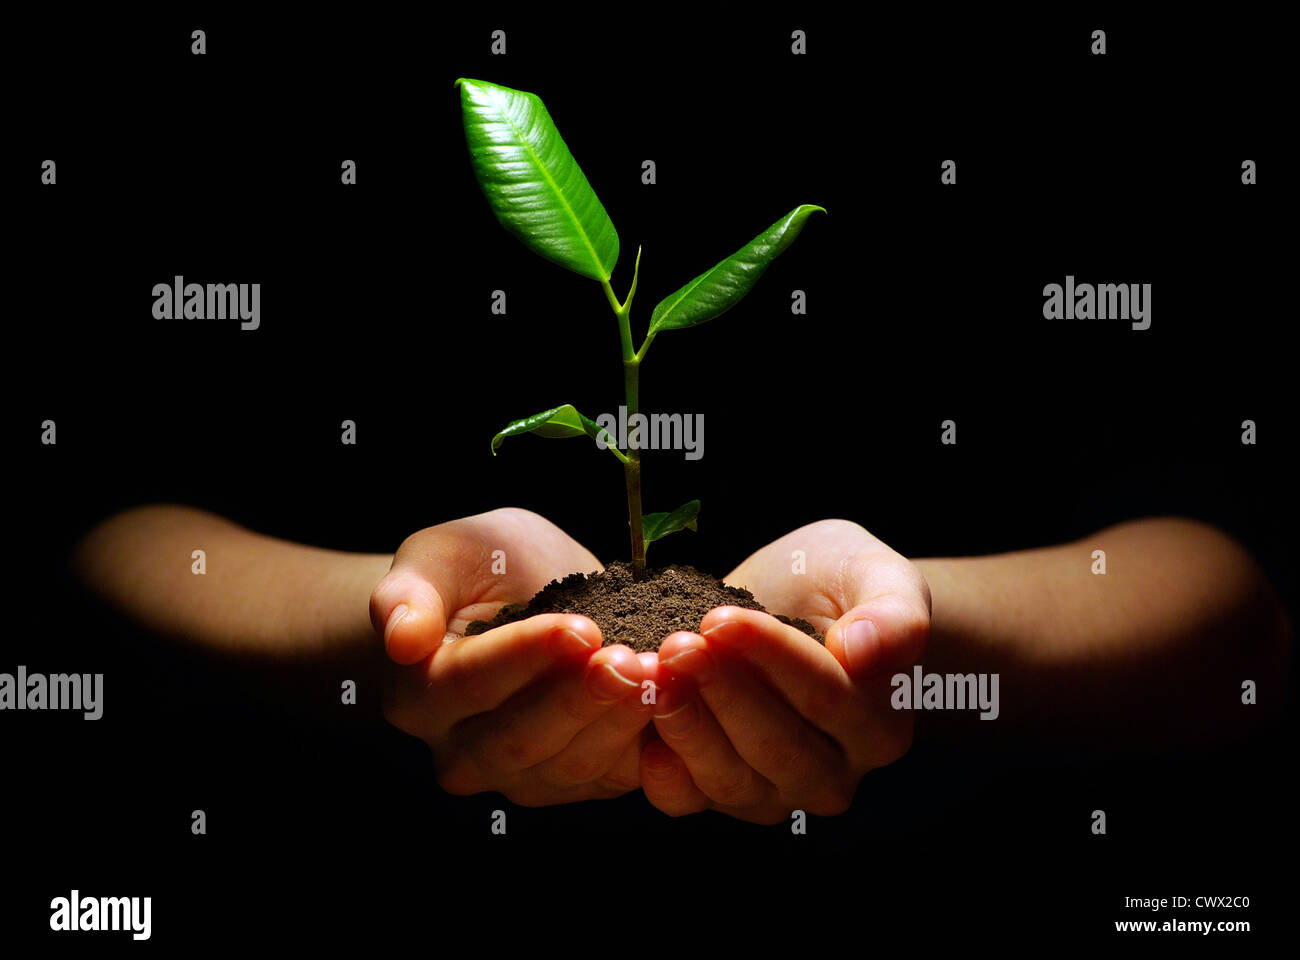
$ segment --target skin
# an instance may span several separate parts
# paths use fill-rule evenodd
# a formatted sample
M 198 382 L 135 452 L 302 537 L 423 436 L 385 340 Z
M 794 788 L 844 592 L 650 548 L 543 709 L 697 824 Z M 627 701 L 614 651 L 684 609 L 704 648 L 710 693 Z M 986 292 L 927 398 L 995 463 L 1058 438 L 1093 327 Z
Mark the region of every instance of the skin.
M 642 786 L 650 802 L 671 816 L 711 809 L 757 823 L 778 823 L 796 808 L 821 816 L 847 811 L 861 776 L 902 756 L 913 742 L 913 713 L 890 708 L 890 676 L 921 658 L 931 630 L 931 591 L 918 568 L 855 523 L 833 519 L 803 527 L 762 548 L 733 571 L 725 581 L 750 589 L 765 607 L 808 619 L 826 639 L 826 646 L 767 614 L 735 607 L 716 608 L 703 619 L 699 633 L 680 632 L 667 637 L 660 648 L 660 673 L 665 689 L 653 722 L 662 742 L 648 744 L 642 754 Z M 792 553 L 803 550 L 807 569 L 793 574 Z
M 493 790 L 527 806 L 612 797 L 640 787 L 652 804 L 673 817 L 709 809 L 756 823 L 778 823 L 794 808 L 829 816 L 846 810 L 864 773 L 902 757 L 912 742 L 914 712 L 890 707 L 890 676 L 920 661 L 928 672 L 997 672 L 1004 692 L 1001 717 L 979 736 L 1120 736 L 1124 742 L 1196 740 L 1241 734 L 1251 721 L 1274 716 L 1292 645 L 1292 625 L 1258 565 L 1238 544 L 1213 527 L 1180 518 L 1153 518 L 1111 527 L 1074 543 L 987 557 L 908 561 L 855 523 L 829 519 L 800 528 L 754 553 L 725 579 L 750 589 L 767 608 L 810 620 L 827 639 L 825 647 L 765 614 L 728 606 L 709 612 L 698 630 L 665 637 L 657 655 L 601 645 L 599 629 L 585 616 L 542 615 L 462 640 L 468 621 L 489 618 L 505 602 L 524 602 L 552 578 L 601 569 L 594 556 L 543 517 L 508 508 L 432 526 L 409 537 L 393 557 L 322 550 L 260 536 L 213 515 L 184 507 L 152 505 L 116 515 L 92 530 L 74 552 L 73 567 L 94 591 L 150 629 L 247 662 L 306 665 L 340 654 L 372 659 L 381 636 L 391 667 L 384 709 L 388 720 L 431 746 L 440 785 L 455 795 Z M 940 710 L 924 718 L 938 735 L 970 736 L 970 715 Z M 1258 679 L 1260 709 L 1240 709 L 1240 678 Z M 1091 573 L 1093 549 L 1105 549 L 1112 569 L 1103 577 Z M 192 575 L 190 553 L 197 546 L 207 550 L 207 575 Z M 492 572 L 496 550 L 505 550 L 506 574 Z M 796 574 L 791 559 L 802 550 L 807 566 Z
M 259 535 L 212 514 L 182 506 L 156 505 L 125 511 L 96 526 L 76 547 L 71 561 L 78 576 L 102 598 L 154 632 L 254 667 L 287 664 L 306 669 L 324 658 L 375 657 L 378 636 L 395 665 L 387 677 L 384 705 L 386 719 L 431 746 L 440 785 L 458 796 L 492 789 L 525 806 L 618 796 L 639 787 L 639 752 L 651 735 L 652 703 L 642 703 L 642 682 L 656 678 L 657 658 L 620 645 L 603 648 L 599 628 L 585 616 L 542 615 L 458 642 L 470 620 L 491 618 L 503 603 L 525 602 L 549 581 L 573 573 L 603 569 L 593 555 L 549 521 L 529 511 L 504 508 L 426 528 L 405 540 L 394 556 L 344 553 L 307 547 Z M 205 576 L 191 573 L 191 552 L 198 547 L 207 553 Z M 506 574 L 493 573 L 494 550 L 504 551 Z
M 833 519 L 806 526 L 760 549 L 726 579 L 751 589 L 764 606 L 804 617 L 826 633 L 826 648 L 766 615 L 731 607 L 710 611 L 698 632 L 673 634 L 660 646 L 660 676 L 667 689 L 654 721 L 662 742 L 648 744 L 642 754 L 643 791 L 653 804 L 673 817 L 709 808 L 759 824 L 781 822 L 793 808 L 828 815 L 845 811 L 863 773 L 901 757 L 912 741 L 914 711 L 891 709 L 889 676 L 922 660 L 927 673 L 997 672 L 1004 692 L 1001 721 L 1012 737 L 1045 739 L 1058 745 L 1071 735 L 1124 747 L 1238 736 L 1277 717 L 1294 637 L 1289 618 L 1257 564 L 1236 542 L 1211 526 L 1179 518 L 1153 518 L 1112 527 L 1072 544 L 987 557 L 907 561 L 856 524 Z M 971 738 L 969 714 L 942 710 L 929 715 L 936 731 Z M 1241 707 L 1241 679 L 1253 678 L 1259 686 L 1259 707 Z M 1105 577 L 1092 573 L 1094 549 L 1104 549 L 1114 565 Z M 791 552 L 806 551 L 807 573 L 791 575 Z M 861 619 L 871 622 L 860 647 L 850 632 Z M 984 742 L 999 734 L 980 729 Z
M 494 789 L 519 805 L 532 806 L 617 796 L 639 787 L 639 751 L 647 738 L 653 704 L 642 702 L 642 682 L 656 678 L 657 660 L 653 653 L 639 655 L 623 644 L 603 648 L 600 630 L 589 618 L 573 615 L 540 615 L 465 639 L 460 638 L 471 619 L 490 619 L 503 602 L 525 602 L 547 582 L 576 571 L 591 572 L 602 569 L 596 558 L 544 518 L 523 510 L 503 509 L 430 528 L 407 539 L 398 550 L 390 570 L 369 598 L 371 619 L 393 661 L 410 666 L 396 675 L 385 713 L 394 725 L 425 740 L 432 748 L 440 786 L 457 796 Z M 505 550 L 507 575 L 492 573 L 493 550 Z

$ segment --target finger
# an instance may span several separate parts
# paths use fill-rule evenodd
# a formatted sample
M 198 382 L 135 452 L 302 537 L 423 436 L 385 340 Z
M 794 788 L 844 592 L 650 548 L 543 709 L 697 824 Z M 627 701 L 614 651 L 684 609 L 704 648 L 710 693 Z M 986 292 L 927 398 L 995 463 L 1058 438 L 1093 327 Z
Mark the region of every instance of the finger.
M 702 636 L 682 632 L 668 637 L 661 646 L 660 672 L 665 684 L 654 719 L 656 730 L 663 741 L 685 764 L 694 783 L 713 803 L 736 808 L 758 807 L 775 796 L 775 788 L 741 756 L 697 691 L 697 678 L 717 672 Z
M 601 634 L 595 623 L 586 617 L 566 614 L 541 614 L 443 645 L 432 659 L 427 679 L 437 714 L 447 719 L 447 726 L 460 719 L 493 710 L 561 665 L 583 661 L 601 648 Z
M 440 591 L 430 580 L 410 569 L 400 569 L 395 565 L 373 590 L 370 599 L 370 617 L 376 631 L 382 635 L 387 655 L 397 663 L 407 665 L 417 662 L 438 648 L 446 632 L 446 610 L 453 609 L 443 599 L 448 595 Z
M 440 779 L 444 784 L 454 786 L 453 794 L 465 795 L 494 789 L 504 793 L 511 801 L 523 806 L 536 807 L 594 799 L 609 799 L 624 795 L 640 787 L 640 754 L 643 743 L 640 737 L 635 737 L 626 746 L 612 768 L 593 782 L 567 787 L 560 787 L 545 783 L 533 774 L 534 768 L 509 784 L 491 783 L 483 779 L 480 771 L 470 765 L 465 765 L 454 771 L 444 772 Z
M 827 630 L 826 647 L 857 683 L 889 675 L 920 660 L 928 637 L 931 611 L 930 591 L 921 575 L 911 564 L 877 558 L 854 558 L 845 572 L 845 580 L 858 586 L 850 600 L 852 607 Z
M 480 769 L 492 776 L 509 775 L 537 765 L 561 752 L 580 731 L 608 712 L 614 705 L 641 689 L 641 666 L 637 655 L 627 646 L 615 645 L 598 650 L 585 664 L 577 663 L 522 692 L 490 712 L 464 720 L 452 731 L 462 750 L 476 761 Z
M 654 705 L 634 691 L 575 734 L 571 740 L 555 754 L 532 768 L 543 782 L 562 788 L 603 780 L 617 763 L 627 755 L 630 747 L 639 747 L 642 733 L 650 721 Z M 632 772 L 634 777 L 637 769 L 634 765 Z M 631 787 L 639 785 L 634 781 Z
M 623 787 L 609 787 L 597 783 L 587 784 L 562 791 L 533 779 L 505 790 L 499 790 L 514 804 L 524 807 L 539 807 L 601 799 L 612 799 L 630 792 Z
M 640 770 L 639 775 L 643 791 L 648 801 L 655 807 L 670 816 L 676 817 L 707 810 L 711 802 L 694 784 L 684 763 L 662 741 L 654 740 L 647 744 L 640 753 Z
M 859 687 L 877 686 L 897 671 L 909 667 L 920 659 L 929 635 L 929 614 L 918 609 L 915 600 L 896 596 L 886 596 L 852 608 L 829 629 L 826 636 L 826 647 Z
M 643 674 L 643 694 L 653 703 L 656 695 L 658 679 L 658 651 L 642 652 L 638 656 L 642 666 Z
M 673 655 L 661 651 L 660 670 L 692 678 L 701 697 L 715 721 L 740 758 L 779 790 L 783 799 L 801 803 L 816 812 L 823 806 L 836 806 L 843 798 L 838 795 L 846 781 L 847 761 L 841 748 L 764 685 L 746 663 L 699 635 L 690 638 L 691 651 Z M 681 747 L 680 742 L 667 737 L 656 719 L 656 725 L 665 741 L 677 752 Z M 704 793 L 714 796 L 691 765 L 692 775 Z M 724 798 L 718 802 L 731 806 L 746 806 Z
M 870 715 L 842 665 L 810 636 L 759 611 L 729 606 L 710 611 L 701 622 L 701 632 L 711 645 L 722 647 L 754 668 L 763 681 L 809 722 L 842 744 L 859 734 Z
M 597 785 L 626 792 L 640 788 L 640 755 L 644 745 L 655 738 L 653 726 L 647 724 L 625 747 L 623 751 L 609 770 L 596 781 Z
M 853 608 L 827 631 L 827 646 L 841 663 L 853 663 L 854 683 L 867 717 L 863 729 L 873 732 L 871 737 L 856 737 L 844 742 L 850 763 L 857 769 L 871 769 L 893 762 L 911 744 L 914 718 L 911 711 L 895 709 L 890 701 L 894 691 L 891 678 L 901 672 L 907 672 L 920 657 L 925 646 L 929 628 L 928 616 L 923 619 L 918 615 L 914 605 L 896 597 L 876 598 L 870 605 Z

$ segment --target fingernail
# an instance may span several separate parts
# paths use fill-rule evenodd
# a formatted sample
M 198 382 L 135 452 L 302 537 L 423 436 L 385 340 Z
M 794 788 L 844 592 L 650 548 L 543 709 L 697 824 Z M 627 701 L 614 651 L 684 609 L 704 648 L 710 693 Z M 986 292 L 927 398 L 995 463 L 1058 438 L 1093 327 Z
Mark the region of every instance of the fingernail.
M 693 647 L 660 662 L 660 668 L 667 668 L 670 672 L 690 677 L 699 685 L 707 683 L 716 671 L 716 665 L 711 655 L 703 648 Z
M 738 621 L 724 620 L 712 626 L 701 634 L 709 639 L 721 641 L 729 646 L 740 649 L 748 645 L 748 640 L 752 638 L 752 632 Z
M 878 660 L 879 641 L 878 632 L 874 624 L 868 619 L 860 619 L 851 623 L 844 631 L 843 639 L 846 658 L 851 672 L 866 671 Z
M 590 653 L 593 649 L 592 645 L 579 634 L 572 630 L 566 628 L 553 633 L 549 639 L 548 649 L 551 655 L 557 658 L 567 658 Z
M 700 717 L 698 697 L 691 696 L 685 703 L 663 715 L 655 715 L 656 726 L 663 732 L 675 736 L 687 734 L 695 727 Z
M 635 689 L 639 689 L 639 685 L 621 674 L 610 663 L 601 663 L 590 671 L 587 678 L 588 689 L 600 700 L 620 700 Z
M 409 612 L 409 606 L 403 603 L 398 605 L 392 612 L 385 626 L 384 638 L 386 647 L 394 630 Z

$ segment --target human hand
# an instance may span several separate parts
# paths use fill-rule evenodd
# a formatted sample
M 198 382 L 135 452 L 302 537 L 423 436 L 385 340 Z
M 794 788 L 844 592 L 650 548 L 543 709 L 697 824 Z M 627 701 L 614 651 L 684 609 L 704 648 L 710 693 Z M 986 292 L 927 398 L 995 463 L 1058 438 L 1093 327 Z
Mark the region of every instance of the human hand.
M 397 668 L 385 696 L 385 716 L 393 725 L 426 741 L 432 750 L 439 784 L 451 794 L 463 795 L 495 789 L 519 805 L 534 806 L 616 796 L 639 787 L 639 749 L 652 733 L 649 722 L 654 705 L 642 703 L 642 682 L 656 679 L 656 654 L 637 654 L 622 644 L 603 648 L 599 627 L 585 616 L 542 614 L 470 637 L 462 637 L 469 621 L 491 618 L 505 602 L 527 602 L 544 584 L 569 574 L 603 569 L 594 556 L 547 519 L 529 511 L 507 508 L 440 524 L 411 535 L 398 550 L 390 571 L 371 593 L 370 618 Z
M 930 631 L 929 587 L 915 566 L 858 525 L 844 520 L 825 520 L 802 527 L 755 552 L 725 579 L 728 584 L 746 587 L 770 610 L 810 621 L 826 637 L 826 645 L 766 614 L 737 607 L 720 607 L 706 614 L 699 633 L 679 632 L 667 637 L 659 649 L 659 694 L 653 723 L 660 739 L 646 743 L 641 756 L 641 784 L 650 803 L 673 816 L 713 809 L 756 823 L 777 823 L 797 808 L 818 815 L 836 815 L 848 809 L 862 775 L 901 757 L 912 743 L 912 713 L 890 707 L 890 676 L 919 660 Z M 802 551 L 807 571 L 795 573 L 796 551 Z

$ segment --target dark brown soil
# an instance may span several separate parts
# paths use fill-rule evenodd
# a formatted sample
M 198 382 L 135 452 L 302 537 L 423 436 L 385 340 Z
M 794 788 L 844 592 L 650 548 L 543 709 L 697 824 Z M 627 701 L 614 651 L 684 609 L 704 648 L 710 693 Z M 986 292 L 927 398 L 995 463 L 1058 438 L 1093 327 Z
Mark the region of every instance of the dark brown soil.
M 574 574 L 551 583 L 538 592 L 527 605 L 515 604 L 505 605 L 491 621 L 471 621 L 465 633 L 472 635 L 541 613 L 569 613 L 586 615 L 600 627 L 604 645 L 624 644 L 639 652 L 655 651 L 666 636 L 679 630 L 698 630 L 702 617 L 717 606 L 732 605 L 766 612 L 749 591 L 725 585 L 721 581 L 690 566 L 673 566 L 649 571 L 645 579 L 634 581 L 630 563 L 614 562 L 599 574 Z M 779 619 L 824 643 L 824 639 L 808 621 L 773 614 Z

